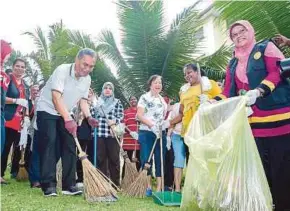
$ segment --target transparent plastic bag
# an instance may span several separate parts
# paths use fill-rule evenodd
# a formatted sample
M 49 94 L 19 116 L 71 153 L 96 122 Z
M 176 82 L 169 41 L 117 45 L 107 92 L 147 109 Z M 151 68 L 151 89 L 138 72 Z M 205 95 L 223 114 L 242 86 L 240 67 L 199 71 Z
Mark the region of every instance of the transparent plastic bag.
M 190 155 L 186 174 L 181 207 L 185 210 L 228 211 L 268 211 L 272 210 L 272 199 L 270 191 L 251 129 L 247 118 L 246 97 L 234 97 L 214 104 L 201 107 L 196 113 L 191 122 L 185 137 L 185 143 L 189 146 Z

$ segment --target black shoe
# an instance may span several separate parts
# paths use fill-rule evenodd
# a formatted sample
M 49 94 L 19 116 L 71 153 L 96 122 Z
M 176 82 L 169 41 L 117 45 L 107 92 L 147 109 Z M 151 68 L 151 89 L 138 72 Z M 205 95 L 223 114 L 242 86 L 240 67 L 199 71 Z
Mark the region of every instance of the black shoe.
M 62 192 L 63 195 L 81 195 L 82 193 L 81 189 L 80 191 L 76 186 L 71 186 L 71 187 L 67 189 L 63 189 Z
M 53 196 L 57 196 L 56 188 L 54 187 L 49 187 L 45 189 L 44 192 L 44 196 L 50 197 Z

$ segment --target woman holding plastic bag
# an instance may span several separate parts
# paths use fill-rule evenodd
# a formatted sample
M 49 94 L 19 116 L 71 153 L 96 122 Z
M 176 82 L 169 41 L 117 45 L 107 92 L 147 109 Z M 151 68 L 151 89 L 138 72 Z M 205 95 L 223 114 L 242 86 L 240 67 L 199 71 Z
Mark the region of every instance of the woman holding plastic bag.
M 274 44 L 268 40 L 257 43 L 255 39 L 254 29 L 248 21 L 241 20 L 234 23 L 230 28 L 230 37 L 235 46 L 234 53 L 234 58 L 231 59 L 227 68 L 225 86 L 222 94 L 214 99 L 219 100 L 240 95 L 247 95 L 247 104 L 252 110 L 249 114 L 249 121 L 260 155 L 268 181 L 276 210 L 280 211 L 290 209 L 290 202 L 289 198 L 290 194 L 290 115 L 290 84 L 285 80 L 281 79 L 280 74 L 280 70 L 276 63 L 285 57 Z

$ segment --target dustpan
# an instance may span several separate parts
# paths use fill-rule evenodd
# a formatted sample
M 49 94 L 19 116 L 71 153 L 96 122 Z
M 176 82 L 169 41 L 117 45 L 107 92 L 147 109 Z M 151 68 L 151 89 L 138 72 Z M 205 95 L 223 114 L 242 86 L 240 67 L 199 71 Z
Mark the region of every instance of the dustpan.
M 170 191 L 162 191 L 160 192 L 153 192 L 152 195 L 153 199 L 155 203 L 164 206 L 180 206 L 181 204 L 182 194 L 178 192 Z
M 162 132 L 162 128 L 160 128 L 160 143 L 161 167 L 161 181 L 162 185 L 161 190 L 163 191 L 157 192 L 153 192 L 152 195 L 153 199 L 155 203 L 164 206 L 180 206 L 181 204 L 181 193 L 172 191 L 164 191 L 164 176 L 163 153 L 163 147 Z

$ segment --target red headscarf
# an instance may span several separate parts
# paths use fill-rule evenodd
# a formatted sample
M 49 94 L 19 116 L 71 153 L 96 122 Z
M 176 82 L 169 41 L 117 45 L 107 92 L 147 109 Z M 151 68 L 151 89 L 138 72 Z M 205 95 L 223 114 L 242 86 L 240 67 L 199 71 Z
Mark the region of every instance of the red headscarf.
M 1 40 L 1 44 L 0 48 L 1 48 L 0 68 L 2 69 L 4 64 L 4 61 L 7 55 L 9 55 L 12 51 L 12 49 L 8 42 L 7 42 L 3 40 Z
M 247 43 L 245 46 L 239 47 L 235 46 L 234 50 L 235 54 L 235 57 L 238 58 L 239 61 L 236 70 L 236 74 L 238 78 L 241 82 L 249 84 L 248 83 L 248 79 L 246 75 L 246 69 L 248 61 L 249 55 L 250 57 L 251 52 L 255 45 L 256 44 L 255 33 L 253 26 L 247 21 L 245 20 L 241 20 L 236 22 L 230 27 L 229 33 L 230 31 L 230 37 L 232 37 L 231 34 L 232 30 L 235 26 L 240 25 L 244 26 L 248 32 L 249 36 L 249 40 L 248 38 Z

